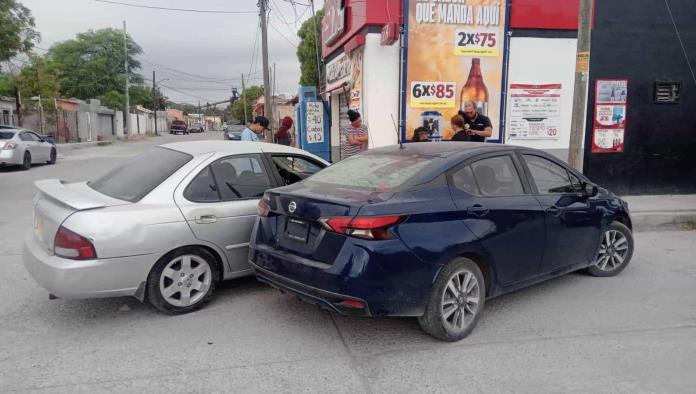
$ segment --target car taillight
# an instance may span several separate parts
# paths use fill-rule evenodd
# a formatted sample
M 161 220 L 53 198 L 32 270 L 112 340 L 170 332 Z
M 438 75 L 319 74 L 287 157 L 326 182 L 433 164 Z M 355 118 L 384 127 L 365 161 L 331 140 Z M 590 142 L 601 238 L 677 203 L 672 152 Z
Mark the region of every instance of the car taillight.
M 17 148 L 17 143 L 13 142 L 9 142 L 4 145 L 3 150 L 13 150 Z
M 54 241 L 54 253 L 58 256 L 70 259 L 81 260 L 96 259 L 97 255 L 94 246 L 88 239 L 61 226 L 56 234 Z
M 336 233 L 343 234 L 358 238 L 374 240 L 379 240 L 394 239 L 393 235 L 389 232 L 389 228 L 402 220 L 403 216 L 397 215 L 389 216 L 367 217 L 357 217 L 353 218 L 347 217 L 341 217 L 323 218 L 321 221 L 325 228 Z
M 258 213 L 259 216 L 263 217 L 267 217 L 270 211 L 270 207 L 265 197 L 260 200 L 259 201 L 257 209 Z

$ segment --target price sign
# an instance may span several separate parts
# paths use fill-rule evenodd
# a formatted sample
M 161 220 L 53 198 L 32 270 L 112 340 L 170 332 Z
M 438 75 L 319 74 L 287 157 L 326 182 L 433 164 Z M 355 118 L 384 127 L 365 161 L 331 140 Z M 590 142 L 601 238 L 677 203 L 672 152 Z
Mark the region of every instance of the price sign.
M 454 55 L 459 56 L 498 57 L 500 40 L 497 32 L 480 31 L 468 29 L 456 29 L 454 37 Z
M 410 102 L 410 106 L 416 108 L 455 108 L 455 100 L 456 82 L 424 81 L 412 81 L 411 85 Z
M 306 102 L 306 133 L 307 143 L 311 144 L 324 142 L 324 129 L 323 110 L 322 103 L 318 102 Z

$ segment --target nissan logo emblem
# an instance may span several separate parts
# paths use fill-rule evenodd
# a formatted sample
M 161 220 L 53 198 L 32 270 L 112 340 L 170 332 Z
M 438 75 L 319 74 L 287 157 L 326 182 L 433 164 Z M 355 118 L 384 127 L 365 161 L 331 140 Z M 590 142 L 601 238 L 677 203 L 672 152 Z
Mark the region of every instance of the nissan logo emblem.
M 289 213 L 294 213 L 296 210 L 297 206 L 295 202 L 293 201 L 289 203 L 288 208 Z

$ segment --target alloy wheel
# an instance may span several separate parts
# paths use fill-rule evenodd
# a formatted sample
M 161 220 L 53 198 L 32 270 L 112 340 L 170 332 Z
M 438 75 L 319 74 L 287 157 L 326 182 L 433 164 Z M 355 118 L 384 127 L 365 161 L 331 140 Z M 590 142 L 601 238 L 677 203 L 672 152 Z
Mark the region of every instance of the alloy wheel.
M 629 251 L 627 238 L 619 231 L 612 229 L 605 232 L 600 245 L 598 254 L 595 265 L 601 270 L 608 272 L 616 269 L 623 264 Z
M 441 315 L 445 326 L 450 331 L 457 332 L 465 330 L 474 320 L 479 310 L 479 304 L 481 293 L 479 284 L 475 275 L 471 272 L 467 270 L 460 270 L 455 273 L 448 282 L 442 297 L 441 308 Z
M 201 257 L 187 254 L 176 257 L 167 264 L 161 274 L 159 284 L 159 289 L 162 296 L 167 303 L 177 307 L 186 307 L 194 304 L 203 299 L 211 287 L 212 279 L 212 273 L 210 265 Z

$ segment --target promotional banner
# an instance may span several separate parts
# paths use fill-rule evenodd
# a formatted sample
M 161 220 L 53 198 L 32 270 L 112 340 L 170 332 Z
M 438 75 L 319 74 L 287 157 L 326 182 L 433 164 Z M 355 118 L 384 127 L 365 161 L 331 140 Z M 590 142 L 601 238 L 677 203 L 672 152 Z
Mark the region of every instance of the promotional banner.
M 612 80 L 598 79 L 596 83 L 596 90 L 593 133 L 592 142 L 592 153 L 616 153 L 624 151 L 624 143 L 626 123 L 627 97 L 627 80 Z
M 508 133 L 510 139 L 558 139 L 561 119 L 561 92 L 562 84 L 546 84 L 540 85 L 511 83 L 510 88 L 510 100 L 508 104 L 508 110 L 510 114 Z
M 408 46 L 406 72 L 405 95 L 402 99 L 405 106 L 405 139 L 411 140 L 415 128 L 423 126 L 428 128 L 431 140 L 448 140 L 454 135 L 448 120 L 463 108 L 463 103 L 468 100 L 474 101 L 480 113 L 489 117 L 493 125 L 493 134 L 488 140 L 497 140 L 500 134 L 500 108 L 505 31 L 506 5 L 505 0 L 435 0 L 427 1 L 407 0 L 408 20 L 407 28 Z

